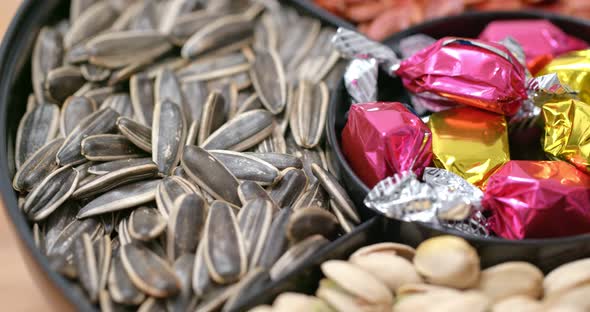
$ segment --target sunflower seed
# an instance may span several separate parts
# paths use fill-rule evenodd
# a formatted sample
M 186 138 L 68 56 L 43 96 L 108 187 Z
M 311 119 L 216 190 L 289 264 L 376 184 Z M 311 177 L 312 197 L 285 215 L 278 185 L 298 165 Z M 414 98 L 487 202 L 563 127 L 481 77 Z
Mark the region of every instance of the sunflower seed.
M 45 254 L 45 242 L 43 238 L 44 236 L 43 231 L 40 227 L 38 223 L 34 223 L 32 229 L 33 235 L 33 239 L 36 247 L 44 254 Z
M 262 108 L 262 104 L 259 99 L 258 95 L 256 93 L 252 93 L 252 94 L 242 101 L 238 100 L 238 108 L 236 112 L 235 113 L 236 116 L 248 111 L 249 111 Z M 240 95 L 242 94 L 244 93 L 240 93 Z
M 285 139 L 282 133 L 281 129 L 276 122 L 273 122 L 271 135 L 264 139 L 261 143 L 256 146 L 256 151 L 262 153 L 286 153 L 286 144 Z
M 272 201 L 269 195 L 264 188 L 261 187 L 258 183 L 251 181 L 242 181 L 238 187 L 238 195 L 242 204 L 243 205 L 252 200 L 259 198 L 267 200 Z
M 281 172 L 281 176 L 279 182 L 274 185 L 269 194 L 272 199 L 278 207 L 290 207 L 306 189 L 308 182 L 304 172 L 301 169 L 289 168 Z
M 287 227 L 287 237 L 293 244 L 304 240 L 307 238 L 317 234 L 322 236 L 328 239 L 332 239 L 336 238 L 340 231 L 339 221 L 330 213 L 326 210 L 315 206 L 311 206 L 301 210 L 295 211 L 291 218 Z
M 220 18 L 200 29 L 189 38 L 184 45 L 181 52 L 182 56 L 187 59 L 194 58 L 210 51 L 247 40 L 253 35 L 253 23 L 242 15 L 234 15 Z
M 164 54 L 172 47 L 164 35 L 156 31 L 144 30 L 129 30 L 131 31 L 109 32 L 97 36 L 86 43 L 90 63 L 108 68 L 118 68 L 132 64 L 146 62 Z
M 168 176 L 161 180 L 161 181 L 157 187 L 156 197 L 155 197 L 158 209 L 163 216 L 167 218 L 173 210 L 174 204 L 177 198 L 184 194 L 195 194 L 200 195 L 200 190 L 193 184 L 189 181 L 179 176 Z
M 111 235 L 115 230 L 116 225 L 117 226 L 118 222 L 116 213 L 111 213 L 109 214 L 104 214 L 100 216 L 100 219 L 103 225 L 104 229 L 105 235 Z
M 222 163 L 209 153 L 200 147 L 194 146 L 187 146 L 182 157 L 182 165 L 186 173 L 205 191 L 217 199 L 223 199 L 234 205 L 239 205 L 240 203 L 237 192 L 237 188 L 239 184 L 236 178 Z
M 225 109 L 225 101 L 221 95 L 221 93 L 217 91 L 214 91 L 209 94 L 205 103 L 203 107 L 200 124 L 200 128 L 198 134 L 197 143 L 200 144 L 204 142 L 208 138 L 211 133 L 219 128 L 225 121 L 225 117 L 224 113 Z
M 154 0 L 145 0 L 143 1 L 137 1 L 128 7 L 122 12 L 117 20 L 113 24 L 111 28 L 112 31 L 132 30 L 156 30 L 157 28 L 156 14 L 157 10 Z
M 122 116 L 127 117 L 133 117 L 133 109 L 129 95 L 126 93 L 117 93 L 109 96 L 101 103 L 100 109 L 107 107 L 109 107 L 117 112 Z
M 119 220 L 119 223 L 117 227 L 118 236 L 120 239 L 121 246 L 123 246 L 132 243 L 133 241 L 129 233 L 128 226 L 128 217 L 124 217 Z
M 141 124 L 127 117 L 119 117 L 116 123 L 119 130 L 128 140 L 141 149 L 146 152 L 151 153 L 152 149 L 151 143 L 152 139 L 152 129 Z
M 325 124 L 329 98 L 329 93 L 326 84 L 322 82 L 318 85 L 314 86 L 309 81 L 301 80 L 296 91 L 296 100 L 294 108 L 291 114 L 290 123 L 291 130 L 298 145 L 307 148 L 312 148 L 319 144 L 322 137 Z
M 305 239 L 290 247 L 276 262 L 272 267 L 269 272 L 271 279 L 274 281 L 278 280 L 296 270 L 301 264 L 305 262 L 321 248 L 329 243 L 327 239 L 320 235 L 313 235 Z
M 241 52 L 232 53 L 194 62 L 182 69 L 178 71 L 179 78 L 185 81 L 206 81 L 220 78 L 227 77 L 248 71 L 250 69 L 250 65 L 247 60 Z
M 288 64 L 287 69 L 293 73 L 313 47 L 315 41 L 321 30 L 321 24 L 319 20 L 308 18 L 301 18 L 302 24 L 304 23 L 303 32 L 304 37 L 300 38 L 297 38 L 298 31 L 294 30 L 293 35 L 289 37 L 289 40 L 281 45 L 279 52 L 283 58 L 283 61 Z
M 247 267 L 247 256 L 244 241 L 231 206 L 227 203 L 222 201 L 214 201 L 211 205 L 205 228 L 206 234 L 206 243 L 205 259 L 211 278 L 215 281 L 222 284 L 232 283 L 236 281 L 246 273 Z
M 121 210 L 137 206 L 154 200 L 156 191 L 156 187 L 160 180 L 146 180 L 132 183 L 113 189 L 91 201 L 82 208 L 78 213 L 77 218 L 84 218 L 109 212 Z
M 15 162 L 17 169 L 32 155 L 55 137 L 58 129 L 59 113 L 59 108 L 53 104 L 39 104 L 32 110 L 25 113 L 20 122 L 17 130 L 15 146 Z
M 72 24 L 81 16 L 83 12 L 89 8 L 95 1 L 93 0 L 72 0 L 70 6 L 70 23 L 73 23 Z
M 98 278 L 98 289 L 101 290 L 105 289 L 107 283 L 108 275 L 110 268 L 112 256 L 112 248 L 110 236 L 107 234 L 95 241 L 93 246 L 96 258 Z
M 344 231 L 346 233 L 351 233 L 357 223 L 355 223 L 345 216 L 342 212 L 342 208 L 339 208 L 337 204 L 332 200 L 330 200 L 330 205 L 332 213 L 335 215 L 341 227 Z
M 173 0 L 166 4 L 166 8 L 165 13 L 162 17 L 159 26 L 159 30 L 160 32 L 168 35 L 172 30 L 177 19 L 182 16 L 185 12 L 189 12 L 193 10 L 197 5 L 199 1 L 197 0 Z
M 211 280 L 207 266 L 205 262 L 205 257 L 206 237 L 204 232 L 203 234 L 203 241 L 197 248 L 193 269 L 193 273 L 192 286 L 194 292 L 198 298 L 202 298 L 205 294 L 216 288 L 217 285 Z
M 95 253 L 90 236 L 85 232 L 81 237 L 74 242 L 73 254 L 74 258 L 74 263 L 76 266 L 79 276 L 78 278 L 81 285 L 87 294 L 91 302 L 96 303 L 98 299 L 98 293 L 100 290 L 99 282 L 100 284 L 97 259 Z
M 155 297 L 149 297 L 138 307 L 137 312 L 167 312 L 166 308 L 165 303 L 163 300 L 154 298 Z
M 79 174 L 76 170 L 69 166 L 65 166 L 55 171 L 43 179 L 26 197 L 23 210 L 32 221 L 39 221 L 45 219 L 63 203 L 67 200 L 74 191 L 78 183 L 79 178 Z
M 109 161 L 130 158 L 136 158 L 144 155 L 143 151 L 139 149 L 123 135 L 109 134 L 98 134 L 89 136 L 82 140 L 81 145 L 81 154 L 87 159 L 93 161 Z
M 46 254 L 50 255 L 49 248 L 53 246 L 56 240 L 64 229 L 73 221 L 76 220 L 77 211 L 80 207 L 79 203 L 72 201 L 67 201 L 53 212 L 44 222 L 46 230 L 45 236 L 44 241 L 45 239 Z
M 123 266 L 120 253 L 113 257 L 108 279 L 108 287 L 112 300 L 118 303 L 129 305 L 138 305 L 145 299 L 145 295 L 133 284 Z
M 158 171 L 156 165 L 151 162 L 140 162 L 117 170 L 111 171 L 94 179 L 82 186 L 77 188 L 75 192 L 71 195 L 75 198 L 85 198 L 106 192 L 121 185 L 136 181 L 144 180 L 150 178 L 155 177 Z
M 328 195 L 327 194 L 319 182 L 316 181 L 315 183 L 311 184 L 308 188 L 298 199 L 293 205 L 293 210 L 298 210 L 307 208 L 313 206 L 326 210 L 328 210 L 330 204 Z
M 278 47 L 278 32 L 271 15 L 265 12 L 256 25 L 254 31 L 254 48 L 258 50 L 277 49 Z
M 159 298 L 163 298 L 177 294 L 180 290 L 180 283 L 173 270 L 167 262 L 152 251 L 146 247 L 135 243 L 125 244 L 121 249 L 122 263 L 126 271 L 134 285 L 148 295 Z
M 168 311 L 189 311 L 196 303 L 196 298 L 193 293 L 192 287 L 193 271 L 193 266 L 195 259 L 195 254 L 182 254 L 174 263 L 173 268 L 180 282 L 180 293 L 176 296 L 168 299 L 166 303 L 167 305 Z
M 143 73 L 132 75 L 129 84 L 130 94 L 135 118 L 144 125 L 151 126 L 152 124 L 154 105 L 154 80 Z
M 59 119 L 60 132 L 63 137 L 67 137 L 78 124 L 82 120 L 94 112 L 97 108 L 96 103 L 89 99 L 83 96 L 71 96 L 66 100 L 62 106 L 60 120 Z
M 95 82 L 99 82 L 107 80 L 110 76 L 111 74 L 111 70 L 107 68 L 99 66 L 92 64 L 82 64 L 81 67 L 81 72 L 84 78 L 88 81 Z
M 205 84 L 197 81 L 182 81 L 181 86 L 182 91 L 185 101 L 185 107 L 184 109 L 186 113 L 187 122 L 191 123 L 196 122 L 198 126 L 200 122 L 202 117 L 203 108 L 207 100 L 208 92 Z
M 61 103 L 83 86 L 86 81 L 81 72 L 80 67 L 64 66 L 53 69 L 48 72 L 44 87 L 51 101 L 58 103 Z
M 287 94 L 286 87 L 286 82 L 282 64 L 278 56 L 275 51 L 271 50 L 266 52 L 256 51 L 256 58 L 250 71 L 253 86 L 264 106 L 272 113 L 276 115 L 282 112 L 285 106 Z
M 65 256 L 61 255 L 48 255 L 49 264 L 50 268 L 56 271 L 63 276 L 69 279 L 78 279 L 78 272 L 76 267 L 73 263 L 73 260 L 69 261 Z
M 20 167 L 17 171 L 13 179 L 13 188 L 18 191 L 30 191 L 46 177 L 56 169 L 58 168 L 55 157 L 58 149 L 63 144 L 64 138 L 58 138 L 49 142 L 30 156 Z
M 207 25 L 210 24 L 221 16 L 214 12 L 208 12 L 204 10 L 198 10 L 193 12 L 185 14 L 177 18 L 176 18 L 170 31 L 170 40 L 175 44 L 179 46 L 184 45 L 189 38 L 195 33 Z
M 62 36 L 58 31 L 50 27 L 43 27 L 39 33 L 36 40 L 31 59 L 32 77 L 32 84 L 35 96 L 38 103 L 45 103 L 47 99 L 44 90 L 45 83 L 48 73 L 52 70 L 61 66 L 63 55 Z
M 251 263 L 250 268 L 261 267 L 269 270 L 277 260 L 287 250 L 288 244 L 288 240 L 286 235 L 286 231 L 289 220 L 292 213 L 292 210 L 289 206 L 280 210 L 272 222 L 269 234 L 267 236 L 268 238 L 264 244 L 264 247 L 258 263 Z
M 115 127 L 116 118 L 118 117 L 118 113 L 108 107 L 95 112 L 83 119 L 71 132 L 66 138 L 63 144 L 57 153 L 56 157 L 58 165 L 63 166 L 70 164 L 77 164 L 82 163 L 85 159 L 81 152 L 81 143 L 83 139 L 91 135 L 106 133 L 112 131 Z
M 227 285 L 216 289 L 207 294 L 195 309 L 195 311 L 210 312 L 219 311 L 228 299 L 234 294 L 237 284 Z
M 266 200 L 262 198 L 257 198 L 246 203 L 240 210 L 238 214 L 238 221 L 244 240 L 245 247 L 248 257 L 250 265 L 258 262 L 268 234 L 269 232 L 275 208 L 271 201 Z
M 77 95 L 83 95 L 92 100 L 99 106 L 111 95 L 115 93 L 115 88 L 110 86 L 105 87 L 95 88 L 81 94 L 74 94 Z
M 314 149 L 308 149 L 302 148 L 294 153 L 299 154 L 303 164 L 303 169 L 310 182 L 310 183 L 314 183 L 318 180 L 312 171 L 312 164 L 315 164 L 325 169 L 325 164 L 326 164 L 324 152 L 320 148 L 319 146 Z
M 230 151 L 217 150 L 208 151 L 221 162 L 237 179 L 244 180 L 254 181 L 262 185 L 271 185 L 275 183 L 279 177 L 279 170 L 270 164 L 258 158 L 242 153 Z
M 145 207 L 139 207 L 132 212 L 129 218 L 128 225 L 128 231 L 131 238 L 142 241 L 148 241 L 156 238 L 166 229 L 166 220 L 161 215 L 157 209 Z
M 111 172 L 130 167 L 140 166 L 148 164 L 153 164 L 150 158 L 138 158 L 124 159 L 107 162 L 95 164 L 91 164 L 87 169 L 89 174 L 98 175 L 104 175 Z
M 355 208 L 354 204 L 344 189 L 339 183 L 337 179 L 331 174 L 321 167 L 316 164 L 312 164 L 311 166 L 313 174 L 314 174 L 323 187 L 328 193 L 330 197 L 338 206 L 345 215 L 357 224 L 360 223 L 360 218 Z
M 277 169 L 282 170 L 286 169 L 290 167 L 300 169 L 302 169 L 303 165 L 301 159 L 293 155 L 285 153 L 255 153 L 249 152 L 247 154 L 265 161 L 277 168 Z
M 161 103 L 168 100 L 176 104 L 183 109 L 185 107 L 182 90 L 179 82 L 176 76 L 172 70 L 164 68 L 157 72 L 154 88 L 155 88 L 155 105 L 160 102 Z
M 84 233 L 88 234 L 92 238 L 102 235 L 103 229 L 102 224 L 94 219 L 78 220 L 74 219 L 57 235 L 52 244 L 47 244 L 47 251 L 48 255 L 67 255 L 72 247 L 75 241 L 82 238 L 81 237 Z
M 76 45 L 83 42 L 88 38 L 90 38 L 110 27 L 117 17 L 117 12 L 114 7 L 110 4 L 110 1 L 99 1 L 89 6 L 80 13 L 72 22 L 71 27 L 64 37 L 64 45 L 67 50 L 71 50 Z
M 154 118 L 152 128 L 152 159 L 158 165 L 159 171 L 163 174 L 170 174 L 172 170 L 179 162 L 186 137 L 186 123 L 181 107 L 177 104 L 167 99 L 162 102 L 156 102 Z
M 201 145 L 204 149 L 226 149 L 236 151 L 243 151 L 257 144 L 270 134 L 272 130 L 272 116 L 267 110 L 254 110 L 242 114 L 232 119 L 218 129 L 205 140 Z
M 167 254 L 169 259 L 173 261 L 181 255 L 188 253 L 195 253 L 198 244 L 201 238 L 207 215 L 208 208 L 206 202 L 198 195 L 194 193 L 180 195 L 174 202 L 174 207 L 170 214 L 168 221 L 167 236 Z

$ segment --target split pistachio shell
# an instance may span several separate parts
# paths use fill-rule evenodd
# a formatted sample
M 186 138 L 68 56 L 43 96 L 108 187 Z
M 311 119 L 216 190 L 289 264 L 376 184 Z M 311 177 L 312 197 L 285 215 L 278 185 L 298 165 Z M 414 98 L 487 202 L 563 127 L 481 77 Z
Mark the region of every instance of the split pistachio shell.
M 325 311 L 330 311 L 329 307 L 320 299 L 316 297 L 292 292 L 288 292 L 282 294 L 277 297 L 273 305 L 273 311 L 314 311 L 318 312 Z
M 403 285 L 398 288 L 396 294 L 399 296 L 403 296 L 423 293 L 432 292 L 442 292 L 446 291 L 455 293 L 459 291 L 455 289 L 447 287 L 434 285 L 423 283 L 409 283 Z
M 341 312 L 355 312 L 386 311 L 392 307 L 388 305 L 378 305 L 372 304 L 363 300 L 360 300 L 352 294 L 341 288 L 333 281 L 328 279 L 324 279 L 320 281 L 320 286 L 316 292 L 316 296 L 326 302 L 334 310 Z
M 345 261 L 337 260 L 331 260 L 325 262 L 321 265 L 321 269 L 325 276 L 334 281 L 337 285 L 353 295 L 357 296 L 370 303 L 389 306 L 392 305 L 393 297 L 386 285 L 365 271 L 358 267 Z
M 583 284 L 588 284 L 590 281 L 590 258 L 578 260 L 559 266 L 548 274 L 545 278 L 543 283 L 544 293 L 547 298 Z
M 544 307 L 549 311 L 553 311 L 557 308 L 562 307 L 574 307 L 580 311 L 590 311 L 590 284 L 586 284 L 574 288 L 570 288 L 559 293 L 555 294 L 550 297 L 545 299 L 544 303 Z
M 479 284 L 477 288 L 494 301 L 497 301 L 511 296 L 518 295 L 528 296 L 532 298 L 539 298 L 542 293 L 543 274 L 538 268 L 531 264 L 526 262 L 507 262 L 493 266 L 482 271 L 480 277 Z
M 359 256 L 352 258 L 350 262 L 368 272 L 387 286 L 392 292 L 396 292 L 399 287 L 405 284 L 412 283 L 420 283 L 422 279 L 415 270 L 411 262 L 399 256 L 382 253 L 373 253 Z
M 475 249 L 464 240 L 460 238 L 452 236 L 438 236 L 440 237 L 431 238 L 422 243 L 418 248 L 413 261 L 416 269 L 428 282 L 432 284 L 453 287 L 462 289 L 472 287 L 477 283 L 480 272 L 480 266 L 478 254 Z

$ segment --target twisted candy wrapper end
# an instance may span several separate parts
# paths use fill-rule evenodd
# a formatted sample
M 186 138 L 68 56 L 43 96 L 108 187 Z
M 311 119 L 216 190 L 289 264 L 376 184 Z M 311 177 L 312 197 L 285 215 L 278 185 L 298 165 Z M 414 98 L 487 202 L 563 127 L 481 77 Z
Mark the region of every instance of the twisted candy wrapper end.
M 443 169 L 428 167 L 424 173 L 424 182 L 420 182 L 413 172 L 405 172 L 388 177 L 377 184 L 368 194 L 364 201 L 366 206 L 381 213 L 390 218 L 410 222 L 422 222 L 453 229 L 469 234 L 483 236 L 488 236 L 485 218 L 481 212 L 481 199 L 483 195 L 481 191 L 458 176 Z
M 358 58 L 360 59 L 353 59 L 348 66 L 344 74 L 345 86 L 354 103 L 358 103 L 377 102 L 377 89 L 378 67 L 377 61 L 373 58 L 364 59 Z

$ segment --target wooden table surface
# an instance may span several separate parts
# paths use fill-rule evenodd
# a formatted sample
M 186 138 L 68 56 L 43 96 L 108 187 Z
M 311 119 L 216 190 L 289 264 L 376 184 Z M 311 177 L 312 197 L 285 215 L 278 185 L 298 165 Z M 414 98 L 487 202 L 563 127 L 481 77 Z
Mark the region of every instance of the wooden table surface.
M 43 290 L 36 286 L 31 277 L 31 274 L 25 264 L 21 253 L 17 245 L 17 238 L 12 225 L 8 224 L 7 217 L 3 207 L 0 207 L 0 305 L 2 311 L 57 311 L 46 299 L 42 294 Z M 22 0 L 0 0 L 0 37 L 2 37 L 19 5 Z

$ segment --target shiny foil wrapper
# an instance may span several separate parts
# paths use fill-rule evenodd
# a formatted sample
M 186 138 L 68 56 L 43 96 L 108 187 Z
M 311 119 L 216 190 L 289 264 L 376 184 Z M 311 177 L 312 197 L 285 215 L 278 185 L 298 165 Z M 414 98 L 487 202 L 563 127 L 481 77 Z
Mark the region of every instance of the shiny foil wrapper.
M 503 44 L 461 38 L 447 37 L 439 40 L 434 44 L 401 62 L 396 74 L 401 77 L 405 87 L 411 92 L 419 95 L 423 92 L 433 93 L 455 102 L 506 115 L 514 115 L 518 110 L 523 100 L 527 98 L 525 69 Z
M 566 162 L 560 161 L 510 161 L 492 176 L 489 181 L 481 204 L 492 214 L 488 219 L 492 231 L 498 236 L 509 239 L 542 238 L 560 237 L 581 234 L 590 232 L 590 177 Z
M 505 163 L 510 160 L 507 125 L 504 116 L 468 107 L 459 107 L 432 114 L 429 119 L 428 125 L 432 133 L 434 163 L 436 167 L 445 169 L 458 175 L 472 184 L 483 189 L 488 178 Z
M 349 163 L 355 172 L 367 186 L 372 187 L 383 179 L 396 173 L 411 170 L 421 174 L 424 168 L 430 164 L 432 159 L 432 137 L 430 131 L 421 119 L 408 110 L 403 104 L 396 102 L 374 102 L 376 103 L 353 104 L 350 109 L 347 122 L 342 133 L 342 141 L 343 151 Z
M 567 34 L 548 20 L 541 19 L 539 20 L 502 20 L 491 22 L 480 35 L 478 39 L 494 42 L 499 42 L 508 37 L 515 39 L 523 49 L 526 57 L 526 61 L 530 68 L 539 61 L 539 57 L 549 56 L 554 57 L 568 52 L 587 48 L 588 44 L 584 41 Z
M 408 222 L 422 222 L 453 229 L 469 234 L 481 236 L 487 236 L 487 222 L 481 211 L 481 200 L 484 194 L 477 188 L 458 176 L 443 169 L 428 167 L 424 172 L 422 181 L 412 172 L 405 172 L 396 174 L 381 181 L 370 191 L 364 201 L 366 206 L 390 218 Z
M 579 92 L 578 97 L 583 101 L 590 104 L 590 50 L 582 50 L 566 54 L 554 59 L 537 74 L 542 75 L 553 73 L 557 74 L 558 77 L 561 82 L 567 85 L 572 89 Z
M 373 58 L 364 59 L 360 58 L 358 59 L 353 59 L 348 66 L 344 74 L 345 86 L 349 95 L 352 97 L 353 103 L 364 103 L 377 101 L 377 89 L 378 67 L 377 61 Z
M 583 172 L 590 173 L 590 105 L 584 102 L 576 100 L 567 100 L 548 103 L 542 107 L 542 112 L 545 123 L 544 132 L 543 149 L 550 158 L 564 160 L 572 164 Z

